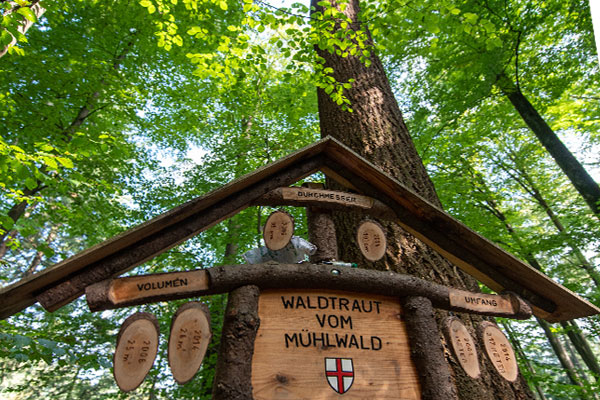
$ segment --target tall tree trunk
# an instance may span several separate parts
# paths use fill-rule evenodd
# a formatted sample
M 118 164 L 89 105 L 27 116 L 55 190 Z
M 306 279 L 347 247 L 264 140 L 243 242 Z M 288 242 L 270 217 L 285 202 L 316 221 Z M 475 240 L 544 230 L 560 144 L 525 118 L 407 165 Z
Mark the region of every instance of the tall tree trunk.
M 590 371 L 592 371 L 597 382 L 600 375 L 600 366 L 596 357 L 589 344 L 587 339 L 577 324 L 575 320 L 562 322 L 561 325 L 565 331 L 576 350 Z
M 381 62 L 371 49 L 371 64 L 368 68 L 355 56 L 342 57 L 316 48 L 317 54 L 325 60 L 325 68 L 330 67 L 337 82 L 346 82 L 355 78 L 354 86 L 345 93 L 351 103 L 352 113 L 343 111 L 323 90 L 318 89 L 318 102 L 321 132 L 322 136 L 333 136 L 393 177 L 440 208 L 440 202 L 407 130 Z M 390 270 L 414 275 L 455 287 L 478 291 L 477 282 L 457 269 L 438 254 L 394 224 L 380 221 L 387 231 L 388 249 L 384 259 L 375 263 L 366 262 L 355 246 L 353 237 L 360 215 L 334 214 L 340 258 L 345 261 L 359 261 L 363 267 Z M 454 381 L 461 399 L 534 399 L 533 395 L 525 382 L 521 378 L 512 384 L 498 378 L 492 365 L 482 358 L 482 377 L 477 380 L 469 379 L 455 363 L 449 363 Z M 350 0 L 343 11 L 354 23 L 347 29 L 367 31 L 366 27 L 356 22 L 359 11 L 358 0 Z M 482 321 L 481 317 L 465 316 L 464 321 L 472 325 Z M 315 10 L 322 10 L 314 0 L 312 4 Z
M 497 84 L 538 139 L 550 154 L 561 169 L 567 176 L 573 185 L 583 198 L 596 216 L 600 219 L 600 187 L 588 173 L 558 137 L 521 91 L 506 75 L 502 74 L 499 78 Z

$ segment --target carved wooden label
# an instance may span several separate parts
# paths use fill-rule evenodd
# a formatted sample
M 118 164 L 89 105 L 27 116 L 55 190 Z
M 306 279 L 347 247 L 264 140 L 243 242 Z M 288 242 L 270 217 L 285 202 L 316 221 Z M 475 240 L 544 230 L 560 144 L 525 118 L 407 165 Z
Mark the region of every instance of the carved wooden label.
M 212 335 L 210 324 L 210 316 L 208 308 L 205 304 L 195 302 L 191 302 L 183 305 L 178 309 L 174 316 L 172 321 L 168 347 L 168 361 L 174 378 L 179 384 L 183 384 L 191 380 L 200 368 Z
M 150 299 L 154 296 L 161 294 L 185 293 L 208 289 L 209 282 L 207 274 L 205 270 L 196 270 L 174 273 L 156 274 L 144 276 L 137 276 L 114 280 L 109 290 L 109 298 L 115 305 L 124 302 L 131 302 L 137 299 Z
M 363 256 L 370 261 L 376 261 L 382 258 L 385 254 L 387 244 L 384 230 L 379 224 L 373 221 L 368 220 L 361 222 L 357 230 L 357 242 Z
M 289 188 L 282 188 L 282 196 L 284 200 L 307 201 L 317 201 L 355 206 L 367 209 L 371 208 L 373 205 L 373 199 L 369 197 L 351 193 L 318 189 L 300 188 L 293 187 Z
M 481 372 L 475 342 L 465 325 L 456 317 L 447 317 L 443 324 L 445 337 L 455 357 L 465 372 L 472 378 L 478 378 Z
M 133 315 L 126 319 L 121 328 L 118 335 L 116 348 L 114 356 L 114 377 L 120 389 L 126 392 L 133 390 L 139 386 L 143 381 L 151 368 L 157 355 L 159 332 L 158 322 L 155 316 L 148 313 L 140 312 Z
M 482 312 L 501 313 L 511 314 L 515 312 L 512 304 L 510 300 L 502 296 L 489 294 L 480 293 L 476 294 L 456 289 L 449 289 L 449 299 L 451 306 L 460 307 L 466 310 L 470 310 Z
M 486 321 L 481 323 L 479 330 L 481 339 L 484 345 L 485 352 L 499 374 L 507 380 L 513 382 L 517 379 L 518 373 L 518 366 L 512 346 L 506 337 L 496 325 Z
M 417 372 L 412 361 L 405 326 L 401 319 L 402 311 L 398 300 L 394 298 L 333 291 L 295 290 L 268 290 L 260 294 L 258 312 L 261 321 L 254 346 L 252 365 L 253 399 L 337 399 L 341 393 L 348 399 L 421 399 Z
M 263 236 L 266 247 L 274 251 L 283 249 L 290 241 L 293 235 L 294 227 L 293 219 L 288 213 L 281 211 L 274 211 L 268 218 L 264 227 Z

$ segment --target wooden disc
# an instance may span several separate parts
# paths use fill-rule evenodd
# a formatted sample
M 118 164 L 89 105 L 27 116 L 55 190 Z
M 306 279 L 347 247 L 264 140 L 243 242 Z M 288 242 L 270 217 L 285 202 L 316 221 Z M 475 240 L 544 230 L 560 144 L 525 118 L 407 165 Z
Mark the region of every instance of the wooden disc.
M 138 312 L 127 318 L 122 325 L 117 338 L 117 343 L 113 361 L 114 365 L 113 373 L 118 386 L 121 390 L 126 392 L 134 390 L 141 384 L 152 367 L 158 351 L 159 329 L 158 322 L 155 316 L 151 314 L 143 312 Z
M 283 249 L 290 241 L 293 235 L 294 227 L 293 218 L 287 213 L 283 211 L 274 211 L 268 218 L 265 224 L 263 232 L 264 241 L 267 248 L 274 251 Z
M 493 323 L 485 321 L 480 324 L 479 331 L 480 338 L 484 345 L 485 353 L 499 374 L 508 381 L 513 382 L 517 379 L 518 373 L 518 367 L 514 351 L 509 341 L 500 329 Z
M 381 259 L 385 255 L 387 243 L 384 229 L 376 221 L 366 220 L 361 222 L 357 230 L 357 242 L 361 252 L 366 259 L 373 262 Z
M 444 333 L 447 341 L 455 357 L 465 372 L 471 377 L 475 379 L 479 377 L 481 373 L 475 341 L 464 324 L 457 317 L 448 317 L 443 321 Z
M 205 304 L 197 302 L 191 302 L 183 305 L 178 309 L 173 318 L 171 326 L 171 331 L 168 346 L 168 360 L 174 379 L 180 384 L 184 384 L 188 382 L 195 376 L 201 365 L 211 338 L 210 316 L 208 308 Z

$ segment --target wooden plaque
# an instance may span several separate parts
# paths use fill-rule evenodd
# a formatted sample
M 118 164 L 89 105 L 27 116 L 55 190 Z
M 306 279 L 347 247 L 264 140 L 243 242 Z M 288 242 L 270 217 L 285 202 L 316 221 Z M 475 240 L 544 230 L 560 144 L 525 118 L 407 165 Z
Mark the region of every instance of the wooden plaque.
M 205 270 L 194 270 L 171 273 L 167 273 L 127 277 L 120 279 L 116 279 L 110 287 L 108 297 L 113 304 L 118 304 L 122 303 L 131 304 L 135 304 L 137 299 L 147 303 L 155 296 L 170 294 L 183 294 L 208 289 L 209 285 L 209 279 Z
M 510 300 L 502 296 L 489 294 L 468 292 L 456 289 L 449 289 L 449 299 L 451 306 L 455 306 L 474 311 L 495 313 L 498 314 L 505 313 L 509 315 L 515 312 L 514 308 Z
M 159 329 L 158 322 L 155 316 L 151 314 L 143 312 L 138 312 L 127 318 L 122 325 L 117 338 L 117 343 L 113 361 L 114 365 L 113 373 L 118 386 L 123 391 L 127 392 L 136 389 L 143 381 L 150 370 L 156 357 L 158 349 Z
M 475 342 L 465 325 L 456 317 L 449 317 L 445 319 L 443 324 L 445 336 L 454 356 L 466 373 L 473 378 L 478 378 L 481 372 Z
M 190 381 L 200 368 L 212 335 L 210 324 L 210 316 L 208 308 L 205 304 L 197 302 L 191 302 L 183 305 L 178 309 L 174 316 L 172 321 L 168 347 L 168 360 L 174 379 L 180 384 L 184 384 Z
M 268 218 L 265 224 L 263 232 L 264 241 L 267 248 L 274 251 L 283 249 L 290 241 L 293 235 L 294 227 L 293 218 L 288 213 L 281 211 L 274 211 Z
M 517 379 L 518 373 L 518 366 L 512 346 L 501 330 L 495 324 L 485 321 L 480 324 L 479 331 L 480 337 L 484 345 L 485 353 L 499 374 L 508 381 L 513 382 Z
M 318 201 L 326 203 L 333 203 L 354 206 L 366 209 L 370 209 L 373 205 L 373 199 L 369 197 L 352 193 L 319 189 L 291 187 L 284 187 L 282 190 L 282 196 L 284 200 L 303 201 Z
M 394 298 L 335 291 L 293 290 L 270 290 L 261 292 L 258 309 L 260 324 L 254 346 L 254 355 L 252 361 L 252 383 L 254 399 L 338 399 L 342 393 L 345 399 L 421 399 L 421 392 L 417 371 L 411 359 L 408 339 L 399 301 Z
M 387 243 L 385 233 L 382 227 L 374 221 L 368 220 L 361 222 L 357 230 L 357 242 L 361 252 L 366 259 L 373 262 L 381 259 L 385 255 Z

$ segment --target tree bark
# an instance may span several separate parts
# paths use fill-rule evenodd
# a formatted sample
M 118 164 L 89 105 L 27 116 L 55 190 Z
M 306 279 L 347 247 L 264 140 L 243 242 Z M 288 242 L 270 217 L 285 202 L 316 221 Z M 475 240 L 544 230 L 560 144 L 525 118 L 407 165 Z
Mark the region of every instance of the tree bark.
M 550 154 L 561 169 L 567 176 L 573 185 L 583 198 L 596 216 L 600 219 L 600 187 L 588 173 L 574 156 L 562 142 L 518 87 L 505 75 L 501 75 L 497 84 L 513 105 L 519 114 L 527 125 Z
M 370 67 L 366 67 L 359 58 L 351 55 L 345 57 L 316 48 L 317 53 L 324 61 L 324 68 L 330 67 L 337 82 L 345 83 L 354 78 L 352 88 L 344 91 L 353 112 L 342 111 L 324 90 L 317 89 L 321 135 L 334 137 L 433 204 L 441 208 L 441 204 L 430 179 L 411 139 L 381 62 L 370 47 Z M 340 261 L 357 262 L 362 267 L 406 273 L 447 285 L 473 291 L 479 291 L 476 281 L 463 273 L 435 252 L 393 223 L 378 221 L 387 232 L 388 250 L 383 259 L 374 263 L 366 261 L 360 253 L 354 239 L 354 233 L 362 215 L 358 213 L 334 213 Z M 525 382 L 521 378 L 512 384 L 496 377 L 492 364 L 483 364 L 481 379 L 475 380 L 461 377 L 460 367 L 447 360 L 452 369 L 451 374 L 460 399 L 490 398 L 501 399 L 534 399 L 533 395 Z M 358 22 L 359 9 L 358 0 L 350 0 L 345 6 L 343 13 L 353 21 L 348 30 L 369 32 L 367 28 Z M 477 324 L 483 318 L 475 316 L 465 316 L 465 322 L 469 325 Z M 317 2 L 312 0 L 313 10 L 322 11 Z M 332 182 L 328 181 L 330 188 L 345 190 Z M 446 314 L 439 312 L 436 316 L 439 323 Z

